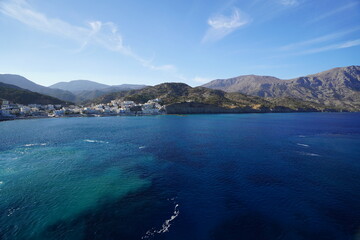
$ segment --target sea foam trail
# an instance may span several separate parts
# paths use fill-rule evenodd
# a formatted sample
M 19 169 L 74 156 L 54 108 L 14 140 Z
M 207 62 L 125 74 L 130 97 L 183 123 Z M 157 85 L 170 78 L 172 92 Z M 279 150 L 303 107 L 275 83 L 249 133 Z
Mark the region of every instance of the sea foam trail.
M 44 146 L 48 144 L 46 143 L 36 143 L 32 144 L 28 144 L 22 145 L 25 147 L 40 146 Z
M 98 140 L 84 139 L 86 140 L 82 140 L 85 142 L 94 143 L 103 143 L 108 144 L 109 142 Z
M 163 233 L 168 232 L 171 225 L 171 223 L 179 214 L 179 208 L 178 210 L 179 204 L 176 203 L 174 209 L 173 215 L 162 224 L 162 228 L 159 230 L 152 229 L 147 231 L 145 235 L 140 239 L 148 239 L 154 237 L 155 234 L 159 234 Z
M 309 147 L 309 145 L 300 143 L 297 143 L 297 145 L 305 147 Z
M 311 156 L 318 157 L 322 156 L 321 155 L 314 153 L 302 152 L 298 152 L 302 155 Z

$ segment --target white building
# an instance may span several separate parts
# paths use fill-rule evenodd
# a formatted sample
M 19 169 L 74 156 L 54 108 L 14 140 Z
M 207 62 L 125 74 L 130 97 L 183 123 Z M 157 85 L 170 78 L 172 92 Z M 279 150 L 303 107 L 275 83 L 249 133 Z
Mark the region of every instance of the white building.
M 31 112 L 31 108 L 27 106 L 21 106 L 20 109 L 20 114 L 24 115 L 32 113 Z

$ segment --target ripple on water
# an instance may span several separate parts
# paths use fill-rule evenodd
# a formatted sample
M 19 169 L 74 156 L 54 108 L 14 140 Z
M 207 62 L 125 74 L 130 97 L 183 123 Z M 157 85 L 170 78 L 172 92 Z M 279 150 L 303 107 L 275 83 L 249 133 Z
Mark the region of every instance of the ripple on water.
M 60 221 L 67 221 L 75 218 L 81 214 L 90 211 L 105 202 L 121 198 L 132 192 L 148 187 L 150 183 L 149 179 L 141 178 L 135 173 L 124 169 L 132 166 L 110 165 L 106 167 L 105 163 L 111 161 L 111 155 L 106 155 L 101 159 L 97 159 L 97 163 L 102 162 L 103 166 L 100 171 L 94 171 L 84 167 L 93 163 L 88 161 L 90 154 L 80 148 L 66 146 L 51 147 L 40 145 L 34 145 L 25 152 L 15 149 L 0 153 L 0 158 L 3 162 L 3 166 L 10 165 L 17 170 L 12 172 L 0 171 L 0 178 L 4 178 L 0 184 L 7 179 L 12 182 L 2 189 L 2 194 L 7 196 L 7 201 L 0 202 L 0 210 L 4 209 L 8 214 L 0 216 L 0 222 L 5 223 L 9 226 L 18 226 L 19 230 L 13 233 L 9 232 L 5 236 L 9 238 L 30 239 L 28 238 L 40 239 L 42 232 L 50 226 Z M 136 164 L 140 159 L 133 158 L 132 164 Z M 17 157 L 16 161 L 12 160 L 15 155 Z

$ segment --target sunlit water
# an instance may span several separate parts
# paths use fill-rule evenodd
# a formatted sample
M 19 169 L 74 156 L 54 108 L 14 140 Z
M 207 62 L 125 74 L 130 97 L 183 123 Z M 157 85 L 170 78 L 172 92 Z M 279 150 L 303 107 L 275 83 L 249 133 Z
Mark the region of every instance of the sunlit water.
M 287 239 L 360 239 L 360 113 L 308 113 L 304 114 L 266 114 L 210 115 L 47 119 L 0 122 L 0 239 L 168 239 L 254 239 L 258 240 Z

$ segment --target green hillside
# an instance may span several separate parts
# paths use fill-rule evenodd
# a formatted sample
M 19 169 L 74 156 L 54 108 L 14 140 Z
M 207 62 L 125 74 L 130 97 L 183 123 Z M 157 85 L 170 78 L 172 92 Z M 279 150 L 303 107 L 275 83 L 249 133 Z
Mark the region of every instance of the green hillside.
M 126 100 L 130 100 L 139 103 L 144 103 L 151 99 L 159 98 L 166 107 L 168 112 L 173 113 L 188 113 L 217 112 L 281 112 L 304 111 L 337 111 L 342 109 L 328 108 L 321 104 L 305 101 L 299 99 L 283 97 L 281 98 L 265 98 L 246 95 L 239 93 L 229 93 L 219 90 L 215 90 L 202 87 L 197 87 L 193 88 L 183 83 L 164 83 L 152 87 L 148 87 L 143 89 L 124 92 L 119 92 L 105 95 L 95 100 L 95 103 L 105 103 L 115 99 Z
M 29 91 L 13 85 L 2 83 L 0 81 L 0 99 L 5 99 L 12 102 L 20 104 L 61 104 L 65 105 L 70 103 L 66 102 L 53 97 L 52 97 L 38 93 Z

